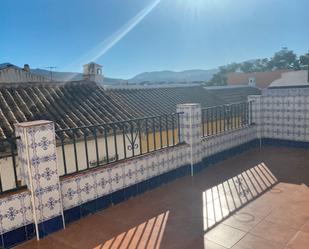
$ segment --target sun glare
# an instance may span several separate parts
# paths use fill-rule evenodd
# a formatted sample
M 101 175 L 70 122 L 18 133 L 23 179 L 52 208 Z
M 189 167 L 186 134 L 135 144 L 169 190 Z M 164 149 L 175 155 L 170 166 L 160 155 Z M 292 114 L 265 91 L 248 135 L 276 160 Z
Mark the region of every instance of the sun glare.
M 95 47 L 89 51 L 84 55 L 78 59 L 71 65 L 68 67 L 75 67 L 79 68 L 83 65 L 91 61 L 95 62 L 96 61 L 100 58 L 114 46 L 132 30 L 146 17 L 150 14 L 153 10 L 161 1 L 162 0 L 154 0 L 144 8 L 117 30 L 108 37 L 105 39 Z M 66 80 L 72 80 L 72 77 L 70 77 L 70 78 Z

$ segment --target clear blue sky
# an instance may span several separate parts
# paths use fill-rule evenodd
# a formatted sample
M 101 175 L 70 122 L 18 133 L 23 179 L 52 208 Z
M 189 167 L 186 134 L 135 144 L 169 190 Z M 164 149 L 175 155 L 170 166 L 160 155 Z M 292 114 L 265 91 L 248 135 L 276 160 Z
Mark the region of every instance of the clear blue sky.
M 268 57 L 285 45 L 297 53 L 305 53 L 309 48 L 309 21 L 308 17 L 309 5 L 309 0 L 147 0 L 29 0 L 25 1 L 9 0 L 1 0 L 0 11 L 0 62 L 10 62 L 21 66 L 26 63 L 33 67 L 57 66 L 59 71 L 81 71 L 81 65 L 92 59 L 96 59 L 98 63 L 103 65 L 105 75 L 111 77 L 129 78 L 140 72 L 158 70 L 211 69 L 234 61 L 238 62 L 254 58 Z

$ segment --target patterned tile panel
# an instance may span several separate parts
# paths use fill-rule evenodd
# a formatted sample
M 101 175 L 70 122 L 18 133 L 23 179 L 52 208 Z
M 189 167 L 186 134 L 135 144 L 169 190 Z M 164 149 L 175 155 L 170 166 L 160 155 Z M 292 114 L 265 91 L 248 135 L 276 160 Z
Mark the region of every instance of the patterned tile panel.
M 32 210 L 30 202 L 30 193 L 27 191 L 11 195 L 7 197 L 0 199 L 0 234 L 2 234 L 28 224 L 33 223 Z
M 140 182 L 155 176 L 169 171 L 182 166 L 188 164 L 187 153 L 188 145 L 184 145 L 176 147 L 170 148 L 154 152 L 150 154 L 130 160 L 116 164 L 111 167 L 102 168 L 88 171 L 78 175 L 70 177 L 61 181 L 61 189 L 64 209 L 68 209 L 86 202 L 103 196 L 116 191 Z
M 220 152 L 224 151 L 253 140 L 257 138 L 256 126 L 249 126 L 251 127 L 246 127 L 241 129 L 233 130 L 212 136 L 206 137 L 201 140 L 203 154 L 203 158 L 213 155 Z
M 273 89 L 268 89 L 264 90 L 261 96 L 251 96 L 248 98 L 253 100 L 253 119 L 257 126 L 257 132 L 259 137 L 298 141 L 309 141 L 309 92 L 308 88 L 275 88 Z
M 26 123 L 16 124 L 16 128 L 17 134 L 19 134 L 21 138 L 18 146 L 20 151 L 19 160 L 20 165 L 28 177 L 26 181 L 34 201 L 32 205 L 35 209 L 36 219 L 38 223 L 48 220 L 57 216 L 62 215 L 62 202 L 60 192 L 58 170 L 57 171 L 56 149 L 54 125 L 51 121 L 37 121 Z

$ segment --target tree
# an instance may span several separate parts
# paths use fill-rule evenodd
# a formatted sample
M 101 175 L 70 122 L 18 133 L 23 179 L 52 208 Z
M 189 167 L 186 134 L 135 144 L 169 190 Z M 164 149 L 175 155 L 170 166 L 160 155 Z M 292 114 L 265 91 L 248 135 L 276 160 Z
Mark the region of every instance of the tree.
M 306 66 L 309 65 L 309 52 L 304 55 L 301 55 L 299 61 L 300 61 L 300 65 L 302 66 Z
M 298 64 L 297 61 L 297 56 L 293 51 L 288 49 L 287 47 L 283 47 L 280 51 L 276 52 L 269 62 L 268 65 L 270 69 L 297 69 Z
M 210 85 L 227 85 L 227 74 L 233 72 L 240 71 L 244 73 L 262 72 L 280 69 L 290 69 L 299 70 L 303 67 L 309 65 L 309 51 L 305 55 L 301 55 L 299 58 L 293 51 L 288 49 L 287 47 L 283 47 L 282 49 L 274 54 L 272 58 L 268 59 L 269 58 L 258 59 L 247 61 L 240 63 L 233 63 L 223 66 L 219 67 L 219 72 L 213 75 L 212 79 L 205 84 Z

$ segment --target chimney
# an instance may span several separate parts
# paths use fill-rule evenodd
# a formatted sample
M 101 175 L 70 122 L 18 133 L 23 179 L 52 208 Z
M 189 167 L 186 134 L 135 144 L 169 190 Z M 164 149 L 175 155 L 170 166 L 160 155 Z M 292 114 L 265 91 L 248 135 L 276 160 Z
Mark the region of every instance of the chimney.
M 83 79 L 86 81 L 91 81 L 99 84 L 103 84 L 104 77 L 102 74 L 102 66 L 93 62 L 91 62 L 89 63 L 84 65 L 83 68 Z
M 24 69 L 23 67 L 24 71 L 31 73 L 30 72 L 30 66 L 28 64 L 24 64 Z

